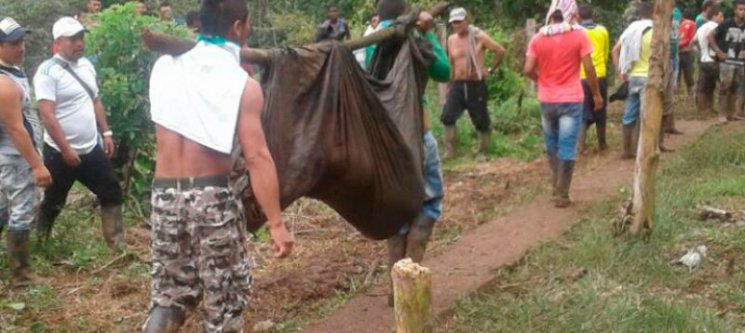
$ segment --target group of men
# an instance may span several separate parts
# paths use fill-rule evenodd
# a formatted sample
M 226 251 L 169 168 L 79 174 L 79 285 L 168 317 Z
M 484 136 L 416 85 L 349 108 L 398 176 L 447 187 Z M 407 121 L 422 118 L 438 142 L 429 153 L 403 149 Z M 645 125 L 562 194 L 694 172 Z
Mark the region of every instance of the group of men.
M 284 257 L 290 254 L 294 242 L 281 221 L 277 173 L 261 124 L 263 97 L 260 86 L 241 68 L 240 51 L 248 36 L 248 8 L 243 0 L 203 0 L 198 17 L 200 25 L 197 47 L 181 55 L 160 57 L 152 71 L 150 88 L 151 112 L 156 131 L 156 165 L 152 199 L 152 288 L 150 314 L 143 328 L 144 332 L 177 332 L 188 314 L 202 301 L 205 311 L 204 330 L 211 332 L 238 332 L 243 330 L 242 314 L 252 285 L 240 202 L 228 185 L 234 145 L 240 145 L 256 199 L 266 216 L 275 256 Z M 79 181 L 97 195 L 100 203 L 104 238 L 114 250 L 122 246 L 122 193 L 108 159 L 114 154 L 114 143 L 99 96 L 95 68 L 84 56 L 86 27 L 70 16 L 55 22 L 52 32 L 59 52 L 40 66 L 33 80 L 40 117 L 32 109 L 32 90 L 20 66 L 25 52 L 23 41 L 28 31 L 9 17 L 0 17 L 0 224 L 7 221 L 9 262 L 14 286 L 32 281 L 28 268 L 28 241 L 38 195 L 36 188 L 46 188 L 37 223 L 42 240 L 48 238 L 74 181 Z M 549 13 L 547 23 L 531 40 L 526 51 L 525 75 L 537 82 L 546 152 L 551 171 L 555 207 L 570 206 L 569 194 L 578 146 L 582 148 L 587 127 L 596 124 L 600 149 L 606 149 L 607 65 L 611 47 L 607 29 L 595 23 L 591 5 L 561 7 Z M 445 127 L 446 154 L 455 152 L 455 123 L 467 109 L 480 137 L 479 150 L 484 154 L 489 143 L 490 124 L 485 77 L 497 68 L 506 50 L 481 30 L 471 25 L 465 8 L 452 9 L 448 21 L 452 29 L 445 52 L 432 33 L 432 16 L 423 11 L 412 34 L 431 43 L 435 58 L 427 69 L 431 79 L 451 83 L 441 120 Z M 702 75 L 697 89 L 700 101 L 714 81 L 720 82 L 720 107 L 736 103 L 729 98 L 741 92 L 745 65 L 741 52 L 745 34 L 745 0 L 735 0 L 735 18 L 721 23 L 719 6 L 708 6 L 704 17 L 708 20 L 694 36 L 702 48 Z M 419 216 L 388 240 L 389 266 L 406 256 L 420 262 L 442 209 L 443 182 L 437 143 L 429 128 L 427 113 L 424 109 L 423 168 L 426 197 Z M 644 2 L 639 9 L 640 20 L 631 24 L 613 49 L 613 62 L 620 79 L 628 81 L 629 93 L 624 117 L 624 153 L 633 154 L 630 142 L 639 118 L 641 93 L 646 82 L 651 48 L 652 2 Z M 318 28 L 316 41 L 349 39 L 349 29 L 335 6 L 328 6 L 328 20 Z M 390 26 L 408 10 L 405 0 L 379 0 L 374 31 Z M 494 52 L 493 62 L 485 67 L 485 51 Z M 677 49 L 671 57 L 676 71 L 679 63 Z M 705 56 L 718 61 L 718 72 Z M 678 81 L 672 71 L 666 82 Z
M 32 111 L 32 90 L 26 75 L 20 68 L 25 54 L 24 38 L 28 31 L 10 17 L 2 17 L 0 21 L 0 100 L 0 115 L 3 119 L 0 134 L 0 227 L 8 228 L 8 261 L 11 265 L 11 285 L 25 285 L 33 280 L 28 270 L 28 248 L 30 229 L 35 219 L 41 241 L 49 238 L 55 221 L 64 207 L 68 193 L 76 180 L 97 195 L 101 209 L 103 235 L 110 247 L 116 249 L 121 246 L 123 237 L 122 214 L 122 192 L 109 161 L 114 152 L 113 133 L 108 127 L 105 110 L 100 101 L 95 69 L 92 63 L 83 57 L 85 49 L 84 42 L 85 27 L 72 17 L 63 17 L 54 24 L 53 31 L 57 53 L 39 66 L 33 82 L 39 113 Z M 46 189 L 37 215 L 39 195 L 36 186 Z

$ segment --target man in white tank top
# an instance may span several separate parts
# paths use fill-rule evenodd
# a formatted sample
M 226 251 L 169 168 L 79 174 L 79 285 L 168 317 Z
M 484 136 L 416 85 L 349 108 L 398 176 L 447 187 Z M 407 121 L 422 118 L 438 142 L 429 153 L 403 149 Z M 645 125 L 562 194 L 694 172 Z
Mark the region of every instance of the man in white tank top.
M 227 185 L 233 162 L 230 155 L 234 144 L 240 144 L 256 198 L 268 220 L 267 224 L 276 257 L 285 257 L 290 253 L 293 241 L 280 220 L 279 186 L 275 166 L 266 143 L 261 121 L 263 98 L 260 86 L 243 71 L 239 62 L 240 42 L 246 40 L 248 32 L 248 8 L 243 0 L 203 0 L 200 14 L 202 31 L 196 47 L 178 57 L 162 56 L 152 70 L 150 90 L 152 120 L 156 123 L 157 160 L 152 195 L 152 251 L 153 261 L 150 316 L 144 326 L 144 332 L 178 332 L 186 317 L 202 301 L 205 315 L 203 327 L 206 332 L 244 332 L 242 313 L 247 304 L 252 282 L 249 262 L 244 246 L 245 223 L 240 200 Z
M 33 280 L 28 272 L 29 244 L 29 235 L 35 208 L 38 198 L 35 186 L 46 187 L 51 184 L 51 175 L 44 165 L 34 143 L 34 133 L 38 131 L 38 116 L 33 114 L 30 97 L 31 92 L 26 75 L 18 66 L 22 64 L 25 52 L 24 41 L 26 30 L 10 17 L 0 17 L 0 231 L 8 226 L 7 247 L 8 262 L 11 272 L 11 286 L 24 286 Z

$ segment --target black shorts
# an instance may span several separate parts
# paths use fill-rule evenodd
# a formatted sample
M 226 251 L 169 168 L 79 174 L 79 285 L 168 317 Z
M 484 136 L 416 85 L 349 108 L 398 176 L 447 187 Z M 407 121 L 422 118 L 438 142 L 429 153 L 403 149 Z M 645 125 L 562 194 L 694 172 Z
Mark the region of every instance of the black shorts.
M 583 112 L 583 121 L 587 124 L 605 124 L 607 120 L 608 89 L 607 79 L 605 78 L 598 78 L 600 92 L 604 102 L 602 109 L 599 111 L 594 111 L 594 101 L 591 88 L 586 80 L 582 80 L 582 84 L 584 93 Z
M 441 118 L 442 123 L 446 126 L 454 126 L 465 110 L 467 110 L 474 126 L 479 132 L 489 132 L 491 124 L 487 106 L 488 98 L 487 87 L 484 81 L 481 81 L 454 81 L 451 85 L 447 100 Z

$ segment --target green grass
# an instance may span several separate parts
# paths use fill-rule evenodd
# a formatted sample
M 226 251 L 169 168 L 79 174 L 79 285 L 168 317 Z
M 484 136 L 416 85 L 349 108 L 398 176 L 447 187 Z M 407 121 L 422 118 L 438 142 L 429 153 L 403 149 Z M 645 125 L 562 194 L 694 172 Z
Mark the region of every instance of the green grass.
M 535 96 L 525 96 L 520 106 L 517 95 L 503 102 L 492 100 L 489 105 L 489 111 L 492 124 L 491 138 L 487 156 L 491 159 L 506 157 L 521 161 L 530 161 L 540 156 L 543 151 L 543 144 L 540 121 L 540 108 Z M 478 136 L 466 111 L 456 124 L 458 136 L 458 154 L 452 159 L 444 161 L 444 168 L 448 170 L 466 168 L 473 163 L 478 144 Z M 430 128 L 440 144 L 442 154 L 444 151 L 444 129 L 440 119 L 442 110 L 438 102 L 438 95 L 435 84 L 431 84 L 427 94 L 427 111 L 430 116 Z
M 653 234 L 646 241 L 613 236 L 611 224 L 617 215 L 617 201 L 605 203 L 594 208 L 589 216 L 572 230 L 559 242 L 550 242 L 530 254 L 518 265 L 497 271 L 494 285 L 483 292 L 463 299 L 457 303 L 454 315 L 441 325 L 440 332 L 736 332 L 744 326 L 745 302 L 742 287 L 745 280 L 743 251 L 745 247 L 745 228 L 715 222 L 697 221 L 691 213 L 701 204 L 710 204 L 738 212 L 744 209 L 745 183 L 745 126 L 712 129 L 698 142 L 665 167 L 659 180 L 658 206 Z M 710 251 L 701 266 L 693 270 L 670 263 L 687 250 L 699 245 L 706 245 Z M 582 267 L 590 273 L 577 280 L 571 278 L 572 272 Z

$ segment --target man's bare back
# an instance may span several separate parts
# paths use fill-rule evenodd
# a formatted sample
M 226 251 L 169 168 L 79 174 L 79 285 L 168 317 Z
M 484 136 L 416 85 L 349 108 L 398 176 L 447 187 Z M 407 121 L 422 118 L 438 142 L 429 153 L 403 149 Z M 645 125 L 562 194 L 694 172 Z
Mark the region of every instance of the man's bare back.
M 221 175 L 229 175 L 232 165 L 230 156 L 212 150 L 190 140 L 175 132 L 169 130 L 159 125 L 156 125 L 156 138 L 157 146 L 155 178 L 176 178 L 197 177 Z

